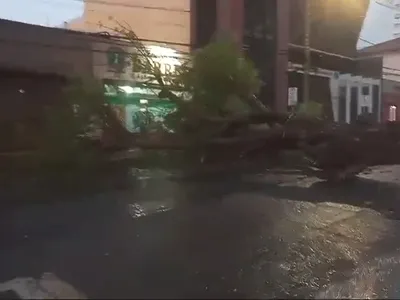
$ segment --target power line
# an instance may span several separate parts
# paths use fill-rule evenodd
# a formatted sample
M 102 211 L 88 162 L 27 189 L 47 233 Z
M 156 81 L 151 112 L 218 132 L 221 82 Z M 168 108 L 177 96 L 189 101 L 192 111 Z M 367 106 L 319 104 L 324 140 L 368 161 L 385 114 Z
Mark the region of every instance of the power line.
M 85 51 L 93 53 L 109 53 L 109 51 L 90 48 L 88 47 L 83 47 L 68 45 L 63 45 L 46 43 L 35 41 L 27 41 L 7 39 L 0 39 L 0 43 L 22 44 L 25 45 L 35 45 L 47 48 L 55 48 L 59 49 L 81 51 Z M 112 39 L 102 40 L 97 43 L 106 43 L 111 41 L 110 46 L 115 46 L 130 47 L 129 39 L 123 37 L 112 35 L 107 35 Z M 358 60 L 358 58 L 354 58 L 313 48 L 310 48 L 310 51 L 313 52 L 336 57 L 343 59 L 352 60 Z M 190 44 L 180 43 L 161 41 L 146 39 L 140 39 L 137 41 L 144 42 L 148 42 L 160 44 L 166 44 L 184 46 L 190 46 Z M 96 38 L 101 38 L 100 34 L 90 33 L 86 35 Z M 289 44 L 290 47 L 303 49 L 305 47 L 301 45 Z M 139 55 L 136 53 L 123 51 L 119 54 L 134 55 Z M 161 57 L 172 58 L 177 58 L 179 57 L 173 56 L 164 55 Z M 180 52 L 176 51 L 184 55 L 189 55 L 189 53 L 181 51 Z M 78 35 L 85 35 L 85 33 L 78 33 Z M 84 38 L 80 39 L 84 41 Z
M 356 57 L 354 58 L 345 56 L 335 53 L 328 52 L 321 50 L 313 48 L 310 48 L 311 52 L 313 52 L 336 57 L 343 59 L 352 60 L 356 61 L 373 59 L 382 57 L 382 55 L 371 56 L 367 57 Z M 291 44 L 289 44 L 290 47 L 304 49 L 305 46 L 301 45 Z M 385 69 L 400 72 L 400 69 L 386 67 L 382 65 L 382 69 Z M 376 43 L 371 42 L 367 40 L 361 38 L 359 39 L 372 45 L 376 45 Z M 396 74 L 396 75 L 400 76 L 400 74 Z
M 76 2 L 85 3 L 90 3 L 103 5 L 110 6 L 116 6 L 128 8 L 140 9 L 168 11 L 173 12 L 190 13 L 190 8 L 189 10 L 185 9 L 171 8 L 165 7 L 149 6 L 137 5 L 119 2 L 111 2 L 103 0 L 71 0 Z
M 359 37 L 359 40 L 369 44 L 372 46 L 377 44 L 363 38 Z
M 68 45 L 63 45 L 46 43 L 35 41 L 27 41 L 8 39 L 4 39 L 0 38 L 0 43 L 22 44 L 25 45 L 35 45 L 47 48 L 54 48 L 67 50 L 86 51 L 91 52 L 106 53 L 110 53 L 105 50 L 94 49 L 87 47 L 83 47 Z M 125 38 L 109 35 L 113 39 L 103 40 L 99 40 L 98 43 L 106 43 L 110 41 L 114 41 L 109 46 L 115 46 L 130 47 L 129 40 Z M 311 52 L 314 52 L 327 55 L 349 60 L 354 60 L 354 58 L 345 56 L 339 54 L 328 52 L 314 48 L 310 48 Z M 161 41 L 146 39 L 140 39 L 137 41 L 144 42 L 150 42 L 160 44 L 174 45 L 185 46 L 190 46 L 190 44 L 180 43 Z M 289 44 L 290 47 L 295 48 L 299 48 L 303 49 L 305 46 L 293 44 Z M 102 37 L 97 34 L 87 34 L 90 36 L 100 38 Z M 187 52 L 178 51 L 176 52 L 186 55 L 191 54 Z M 137 53 L 129 52 L 122 52 L 122 54 L 126 54 L 131 55 Z M 175 56 L 162 56 L 165 57 L 178 58 Z M 83 35 L 85 33 L 78 33 Z M 83 38 L 80 40 L 84 40 Z
M 400 69 L 388 67 L 384 67 L 383 65 L 383 69 L 385 69 L 395 71 L 399 71 L 400 73 Z
M 109 53 L 108 51 L 74 46 L 64 45 L 48 44 L 40 42 L 34 41 L 26 41 L 6 39 L 0 39 L 0 42 L 7 43 L 29 44 L 34 45 L 39 45 L 45 47 L 64 49 L 86 51 L 104 53 Z M 90 36 L 100 38 L 100 37 L 105 38 L 107 37 L 112 38 L 113 45 L 128 46 L 129 48 L 129 39 L 120 36 L 114 35 L 107 33 L 106 37 L 102 36 L 97 33 L 88 33 L 68 31 L 76 34 L 76 37 L 80 36 Z M 331 56 L 335 56 L 339 58 L 351 60 L 364 60 L 382 56 L 366 57 L 349 57 L 338 54 L 325 51 L 313 48 L 310 48 L 311 52 L 314 52 L 322 54 Z M 140 39 L 137 41 L 143 42 L 147 42 L 161 44 L 190 47 L 192 44 L 164 41 L 160 41 L 148 39 Z M 304 46 L 300 45 L 293 44 L 289 44 L 290 47 L 304 49 Z M 362 38 L 358 38 L 361 40 L 372 45 L 376 45 L 377 44 Z M 176 52 L 186 55 L 190 54 L 188 52 L 178 51 Z M 137 53 L 126 52 L 122 52 L 122 54 L 128 54 L 132 55 Z M 162 56 L 167 57 L 176 58 L 176 56 Z M 100 42 L 107 43 L 107 40 L 99 41 Z M 396 69 L 392 70 L 400 71 L 400 70 Z M 96 0 L 89 0 L 94 1 Z
M 168 9 L 170 8 L 160 7 L 152 7 L 135 5 L 131 4 L 121 3 L 112 3 L 107 1 L 101 0 L 72 0 L 75 1 L 81 2 L 83 3 L 87 2 L 88 3 L 95 3 L 114 6 L 121 6 L 135 8 L 140 8 L 158 10 L 176 11 L 183 12 L 190 12 L 190 10 Z M 313 49 L 311 48 L 313 52 L 320 52 L 318 53 L 334 56 L 340 56 L 343 58 L 348 58 L 339 54 L 327 52 L 322 50 L 317 49 Z M 191 46 L 187 44 L 182 44 L 167 42 L 161 42 L 161 41 L 157 43 L 163 43 L 180 46 Z M 359 38 L 360 40 L 371 45 L 375 45 L 376 44 L 360 37 Z M 289 45 L 295 48 L 302 48 L 302 46 L 298 45 L 291 44 Z M 150 40 L 149 40 L 149 42 L 155 42 Z M 47 0 L 43 0 L 41 1 L 45 1 Z
M 59 45 L 55 44 L 43 43 L 35 41 L 26 41 L 6 39 L 1 39 L 0 37 L 0 43 L 18 44 L 29 45 L 35 45 L 47 48 L 53 48 L 67 50 L 82 51 L 94 53 L 109 53 L 109 51 L 90 48 L 91 47 L 84 47 L 65 45 Z M 129 52 L 123 51 L 119 54 L 134 55 L 140 55 L 138 54 L 133 52 Z M 112 46 L 118 45 L 122 46 L 126 46 L 129 47 L 129 44 L 125 43 L 126 44 L 117 44 L 113 43 L 109 45 Z M 177 56 L 167 55 L 163 55 L 159 57 L 174 58 L 178 58 Z M 108 41 L 99 41 L 99 43 L 105 43 Z M 159 41 L 145 40 L 147 41 L 151 41 L 156 43 Z M 156 57 L 158 56 L 152 55 L 149 56 L 152 57 Z M 165 43 L 163 42 L 158 42 L 161 43 Z M 184 54 L 188 54 L 190 53 L 186 53 Z
M 90 33 L 78 32 L 78 34 L 84 34 L 94 37 L 105 37 L 110 38 L 115 41 L 119 41 L 121 42 L 128 43 L 128 45 L 131 41 L 129 38 L 119 35 L 112 34 L 107 31 L 103 32 L 97 33 L 88 32 Z M 145 42 L 149 42 L 161 44 L 166 44 L 170 45 L 181 46 L 190 47 L 191 45 L 192 44 L 176 42 L 168 41 L 160 41 L 149 39 L 137 39 L 134 41 Z

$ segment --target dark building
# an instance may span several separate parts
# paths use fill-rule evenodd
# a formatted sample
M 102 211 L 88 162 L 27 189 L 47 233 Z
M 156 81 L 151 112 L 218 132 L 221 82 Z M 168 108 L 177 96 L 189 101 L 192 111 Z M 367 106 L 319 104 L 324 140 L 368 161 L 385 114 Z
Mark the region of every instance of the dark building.
M 310 34 L 311 60 L 311 69 L 314 73 L 318 73 L 318 70 L 326 70 L 333 71 L 337 74 L 351 74 L 376 78 L 380 78 L 380 60 L 359 61 L 354 59 L 357 55 L 357 51 L 356 47 L 359 36 L 369 5 L 370 0 L 358 0 L 354 1 L 338 0 L 309 0 L 309 6 Z M 290 32 L 289 61 L 293 64 L 304 66 L 305 60 L 304 41 L 306 9 L 307 0 L 292 0 L 290 10 Z M 330 90 L 329 77 L 314 74 L 310 76 L 310 100 L 318 102 L 325 101 L 324 106 L 328 115 L 331 116 L 330 100 Z M 299 95 L 299 102 L 303 102 L 303 74 L 300 72 L 289 72 L 289 86 L 298 87 Z
M 249 1 L 239 0 L 212 0 L 208 1 L 192 0 L 191 13 L 191 39 L 193 47 L 201 47 L 210 41 L 214 36 L 216 32 L 227 32 L 233 36 L 239 44 L 243 46 L 247 54 L 254 62 L 264 83 L 260 95 L 264 102 L 273 109 L 282 111 L 286 109 L 287 94 L 286 73 L 288 62 L 288 37 L 289 24 L 288 20 L 290 0 L 253 0 Z
M 59 29 L 49 28 L 5 20 L 0 20 L 0 97 L 2 101 L 0 113 L 0 127 L 1 133 L 0 150 L 11 150 L 15 148 L 23 148 L 30 147 L 34 137 L 40 129 L 40 121 L 43 114 L 43 107 L 60 100 L 61 92 L 67 77 L 75 77 L 90 76 L 92 72 L 91 52 L 90 44 L 82 38 L 81 34 Z
M 238 43 L 242 44 L 248 56 L 253 60 L 259 71 L 264 84 L 260 96 L 263 102 L 275 110 L 282 111 L 287 111 L 287 86 L 299 87 L 299 101 L 302 102 L 302 74 L 298 72 L 288 72 L 289 62 L 303 66 L 305 61 L 304 54 L 304 28 L 307 0 L 212 0 L 206 1 L 192 0 L 191 17 L 191 30 L 192 46 L 201 47 L 210 41 L 216 31 L 228 31 L 234 35 Z M 356 45 L 369 5 L 369 0 L 348 1 L 344 0 L 309 0 L 310 35 L 311 57 L 311 65 L 313 69 L 321 68 L 336 71 L 340 73 L 363 74 L 378 76 L 379 62 L 360 62 L 353 59 L 357 54 Z M 329 81 L 315 76 L 311 76 L 311 100 L 322 99 L 330 99 Z
M 252 0 L 254 1 L 244 1 L 244 27 L 243 44 L 249 58 L 251 58 L 259 70 L 259 74 L 264 84 L 261 89 L 260 94 L 260 98 L 269 106 L 275 108 L 275 72 L 277 29 L 277 1 Z

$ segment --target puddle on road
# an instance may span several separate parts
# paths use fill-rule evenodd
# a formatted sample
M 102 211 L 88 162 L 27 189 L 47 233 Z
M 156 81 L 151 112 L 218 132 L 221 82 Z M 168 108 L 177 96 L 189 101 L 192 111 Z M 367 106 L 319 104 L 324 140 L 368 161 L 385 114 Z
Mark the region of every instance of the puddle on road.
M 147 202 L 148 203 L 137 204 L 139 203 L 132 204 L 128 204 L 128 211 L 129 215 L 133 218 L 139 218 L 148 216 L 164 212 L 166 212 L 172 209 L 174 207 L 170 206 L 169 207 L 164 204 L 155 203 L 151 203 Z
M 274 199 L 263 195 L 247 194 L 237 194 L 226 199 L 226 206 L 230 208 L 234 205 L 239 220 L 244 219 L 243 215 L 247 215 L 258 224 L 269 224 L 269 226 L 259 226 L 259 232 L 261 253 L 257 252 L 252 262 L 252 267 L 258 272 L 253 276 L 259 280 L 260 293 L 264 298 L 275 297 L 284 297 L 292 296 L 296 293 L 305 297 L 312 297 L 320 290 L 327 287 L 330 282 L 340 281 L 351 277 L 352 271 L 370 254 L 374 255 L 369 251 L 385 251 L 385 246 L 381 242 L 387 242 L 393 238 L 394 223 L 373 210 L 335 203 L 314 203 L 284 199 Z M 274 274 L 274 280 L 270 281 L 266 288 L 263 282 L 266 274 Z M 270 292 L 276 289 L 281 292 Z
M 137 189 L 132 196 L 135 201 L 136 202 L 127 204 L 127 211 L 132 218 L 140 218 L 169 211 L 175 207 L 176 198 L 179 197 L 180 185 L 170 180 L 174 173 L 163 170 L 153 169 L 154 170 L 133 168 L 131 171 L 133 176 L 138 180 Z
M 318 203 L 292 200 L 253 193 L 237 193 L 224 197 L 223 208 L 228 217 L 236 217 L 239 224 L 247 216 L 258 223 L 273 224 L 272 228 L 267 226 L 261 228 L 259 233 L 260 242 L 266 250 L 252 261 L 252 266 L 260 275 L 270 271 L 274 274 L 275 282 L 272 286 L 279 286 L 282 295 L 290 295 L 294 289 L 300 294 L 312 297 L 322 289 L 326 289 L 332 281 L 342 282 L 343 278 L 351 278 L 352 271 L 361 264 L 365 253 L 369 251 L 372 246 L 377 247 L 381 240 L 388 239 L 393 228 L 393 223 L 380 214 L 373 210 L 351 205 L 326 201 Z M 144 172 L 141 178 L 140 190 L 137 194 L 142 196 L 133 198 L 143 200 L 128 204 L 128 213 L 134 219 L 157 214 L 171 210 L 176 206 L 176 196 L 180 187 L 169 180 L 165 174 L 159 173 L 156 180 Z M 259 181 L 264 182 L 272 182 L 279 185 L 309 187 L 314 183 L 315 178 L 302 178 L 300 181 L 298 176 L 286 175 L 285 182 L 281 182 L 283 176 L 260 176 Z M 371 276 L 363 279 L 357 279 L 357 290 L 352 289 L 351 296 L 358 295 L 374 298 L 376 294 L 368 289 L 367 285 L 374 285 L 376 290 L 381 283 L 376 277 Z M 345 298 L 353 283 L 346 282 L 319 294 L 316 298 L 328 298 L 337 297 L 338 291 Z M 267 239 L 280 239 L 279 251 L 272 247 Z M 260 276 L 260 289 L 265 288 L 265 276 Z M 368 269 L 368 274 L 377 274 L 377 267 Z M 258 178 L 247 177 L 243 180 L 253 181 Z
M 132 168 L 130 174 L 138 180 L 162 179 L 166 179 L 166 180 L 178 174 L 176 172 L 168 171 L 160 169 L 146 169 Z

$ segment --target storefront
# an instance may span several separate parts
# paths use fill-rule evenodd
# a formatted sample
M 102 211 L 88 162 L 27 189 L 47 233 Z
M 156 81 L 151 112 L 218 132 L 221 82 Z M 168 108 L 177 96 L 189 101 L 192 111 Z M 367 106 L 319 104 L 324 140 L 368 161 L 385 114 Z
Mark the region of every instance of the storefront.
M 176 109 L 176 105 L 167 99 L 163 99 L 158 97 L 160 90 L 147 88 L 138 86 L 134 87 L 128 85 L 120 86 L 105 84 L 106 96 L 110 104 L 112 104 L 118 116 L 129 131 L 134 132 L 140 132 L 144 128 L 158 123 L 161 127 L 165 117 Z
M 127 129 L 132 132 L 139 132 L 152 125 L 163 126 L 164 117 L 176 109 L 176 105 L 167 99 L 160 98 L 158 94 L 162 91 L 158 88 L 158 83 L 151 79 L 151 75 L 138 72 L 135 72 L 134 67 L 122 67 L 126 64 L 114 59 L 110 59 L 111 55 L 109 55 L 107 60 L 108 64 L 113 66 L 114 72 L 122 72 L 125 76 L 115 76 L 115 74 L 109 77 L 103 77 L 105 92 L 108 102 L 113 105 L 114 110 Z M 149 45 L 147 47 L 151 55 L 153 61 L 163 74 L 168 75 L 173 74 L 177 66 L 181 65 L 182 61 L 182 55 L 173 49 L 161 46 Z M 183 93 L 175 92 L 175 94 L 181 95 Z M 128 55 L 126 59 L 130 59 Z M 108 70 L 112 69 L 109 66 Z

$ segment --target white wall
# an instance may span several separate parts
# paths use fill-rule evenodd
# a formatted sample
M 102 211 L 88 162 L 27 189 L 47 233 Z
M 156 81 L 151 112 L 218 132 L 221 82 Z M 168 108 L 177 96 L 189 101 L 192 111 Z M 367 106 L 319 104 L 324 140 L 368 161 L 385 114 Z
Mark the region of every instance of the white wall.
M 383 79 L 391 80 L 400 82 L 400 53 L 392 53 L 390 54 L 385 54 L 383 58 Z
M 351 87 L 358 87 L 358 102 L 357 113 L 361 114 L 362 107 L 365 106 L 369 107 L 369 111 L 372 112 L 373 107 L 372 96 L 372 85 L 379 85 L 381 89 L 381 81 L 378 79 L 365 78 L 360 76 L 353 76 L 349 74 L 342 74 L 335 78 L 331 76 L 330 85 L 331 93 L 332 105 L 334 120 L 336 123 L 339 119 L 339 87 L 346 87 L 346 122 L 350 124 L 351 116 L 351 110 L 350 106 L 351 94 Z M 362 86 L 369 86 L 369 97 L 364 97 L 362 94 Z M 380 110 L 377 115 L 380 116 L 381 112 Z M 381 102 L 381 98 L 379 98 L 379 102 Z

